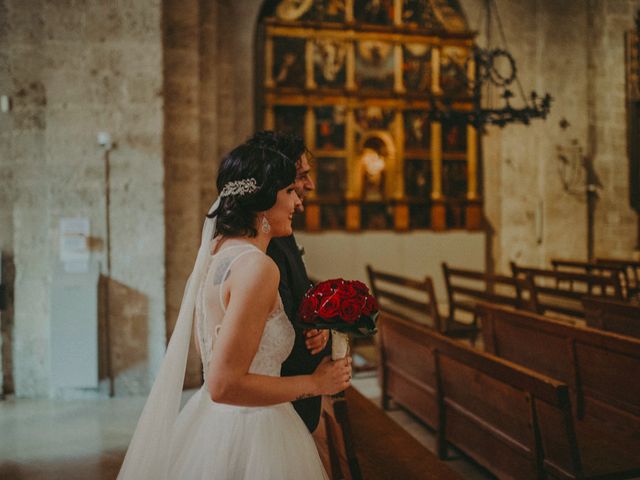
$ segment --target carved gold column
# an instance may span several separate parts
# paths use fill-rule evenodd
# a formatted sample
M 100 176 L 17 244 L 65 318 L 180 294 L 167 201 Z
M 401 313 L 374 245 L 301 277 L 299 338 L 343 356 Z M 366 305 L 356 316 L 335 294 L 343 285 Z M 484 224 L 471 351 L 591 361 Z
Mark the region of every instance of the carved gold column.
M 270 88 L 274 86 L 273 75 L 273 39 L 268 33 L 265 44 L 265 87 Z
M 346 86 L 347 90 L 355 90 L 356 87 L 355 82 L 355 41 L 351 41 L 347 44 L 346 67 Z
M 315 191 L 310 191 L 305 200 L 305 223 L 307 231 L 319 231 L 321 228 L 321 223 L 320 206 L 317 201 Z M 316 146 L 315 113 L 313 106 L 308 106 L 305 115 L 304 132 L 305 142 L 310 151 L 314 151 Z M 317 180 L 317 167 L 312 163 L 310 175 L 315 184 Z
M 482 225 L 482 207 L 481 200 L 478 195 L 478 140 L 477 129 L 471 125 L 467 125 L 467 183 L 468 181 L 466 216 L 465 220 L 467 229 L 474 230 L 480 229 Z
M 345 0 L 345 18 L 346 22 L 352 22 L 354 18 L 353 14 L 353 10 L 354 0 Z
M 306 76 L 306 80 L 305 85 L 307 89 L 315 89 L 316 87 L 314 71 L 314 51 L 315 39 L 311 38 L 306 40 L 305 47 L 305 58 Z
M 445 200 L 442 193 L 442 124 L 439 122 L 431 122 L 431 148 L 432 170 L 432 186 L 431 199 L 432 203 L 431 212 L 431 225 L 434 230 L 442 230 L 446 229 L 446 209 Z
M 478 195 L 478 147 L 479 147 L 477 130 L 474 125 L 468 124 L 467 129 L 467 202 L 465 220 L 467 229 L 476 230 L 481 228 L 482 220 L 482 214 L 481 201 Z M 475 81 L 475 63 L 472 58 L 468 63 L 467 68 L 467 75 L 470 85 L 473 85 Z
M 396 44 L 393 46 L 394 50 L 394 91 L 397 93 L 405 93 L 406 91 L 403 82 L 403 49 L 401 44 Z
M 347 165 L 347 186 L 346 197 L 349 199 L 357 199 L 361 198 L 362 181 L 359 169 L 356 147 L 355 142 L 355 115 L 352 108 L 347 108 L 345 120 L 346 121 L 345 130 L 345 145 Z
M 264 116 L 264 126 L 265 130 L 274 130 L 275 128 L 275 116 L 274 109 L 272 105 L 267 105 L 265 109 Z
M 442 126 L 441 122 L 431 121 L 431 150 L 432 172 L 431 213 L 431 227 L 435 230 L 442 230 L 446 229 L 446 209 L 445 200 L 442 193 Z M 439 46 L 432 49 L 432 93 L 435 95 L 442 95 L 442 90 L 440 84 L 440 66 L 441 50 Z
M 442 95 L 442 90 L 440 84 L 440 63 L 441 51 L 440 47 L 434 47 L 432 50 L 432 60 L 431 64 L 432 72 L 432 93 L 435 95 Z
M 402 25 L 402 0 L 394 0 L 394 25 Z
M 395 202 L 394 215 L 394 229 L 402 231 L 409 229 L 409 208 L 405 193 L 404 168 L 404 124 L 402 111 L 396 111 L 393 126 L 396 153 L 394 161 L 394 190 L 393 197 Z
M 347 202 L 345 215 L 346 219 L 346 228 L 353 231 L 361 229 L 361 221 L 360 200 L 362 196 L 362 177 L 357 148 L 355 144 L 355 115 L 352 108 L 348 108 L 346 114 L 346 139 L 345 144 L 347 168 L 347 189 L 346 196 Z

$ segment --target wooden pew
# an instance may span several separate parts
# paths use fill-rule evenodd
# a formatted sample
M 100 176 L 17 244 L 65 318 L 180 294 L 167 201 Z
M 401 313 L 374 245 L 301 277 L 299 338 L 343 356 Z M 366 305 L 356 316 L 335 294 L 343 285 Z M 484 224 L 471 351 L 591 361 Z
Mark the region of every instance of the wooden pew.
M 552 268 L 557 271 L 570 271 L 592 275 L 609 276 L 618 276 L 622 291 L 622 295 L 625 299 L 629 298 L 630 287 L 627 269 L 623 266 L 589 262 L 575 260 L 559 259 L 551 259 Z
M 584 319 L 584 312 L 581 301 L 584 296 L 608 298 L 622 300 L 622 290 L 618 276 L 608 276 L 550 270 L 519 266 L 512 262 L 511 267 L 514 278 L 524 281 L 531 296 L 530 301 L 531 309 L 537 313 L 542 314 L 548 313 L 576 318 Z
M 421 281 L 374 269 L 370 264 L 366 266 L 372 292 L 379 304 L 381 309 L 399 317 L 423 323 L 438 331 L 442 331 L 443 327 L 437 304 L 435 292 L 431 278 L 426 276 Z
M 383 398 L 383 403 L 386 407 L 390 398 L 436 430 L 439 456 L 446 459 L 448 442 L 460 449 L 501 479 L 583 478 L 581 463 L 575 435 L 567 385 L 512 363 L 454 341 L 422 325 L 382 312 L 379 317 Z
M 616 266 L 625 268 L 629 285 L 629 297 L 640 294 L 640 261 L 634 260 L 629 260 L 614 258 L 604 258 L 600 257 L 595 259 L 596 264 Z
M 395 422 L 381 409 L 353 388 L 346 390 L 346 402 L 354 450 L 361 473 L 361 478 L 368 480 L 404 479 L 409 480 L 438 479 L 443 480 L 461 480 L 460 476 Z M 344 474 L 342 478 L 349 479 L 348 475 Z M 337 475 L 332 478 L 341 478 Z
M 640 338 L 640 304 L 634 304 L 612 300 L 595 298 L 583 297 L 582 302 L 586 315 L 586 319 L 587 325 L 591 327 L 633 337 Z
M 456 311 L 465 311 L 472 315 L 472 325 L 477 329 L 478 316 L 475 308 L 477 301 L 486 301 L 514 306 L 519 309 L 524 303 L 521 282 L 512 277 L 459 268 L 453 268 L 443 261 L 442 266 L 449 304 L 449 310 L 448 323 L 460 323 L 456 316 Z
M 478 334 L 478 330 L 476 325 L 448 319 L 444 321 L 440 314 L 432 280 L 428 275 L 421 281 L 385 272 L 377 271 L 370 265 L 366 265 L 372 292 L 379 302 L 381 309 L 405 319 L 425 324 L 446 335 L 455 338 L 469 338 L 473 344 Z
M 520 311 L 497 305 L 483 304 L 478 306 L 481 312 L 485 347 L 488 352 L 564 382 L 569 386 L 574 406 L 578 442 L 585 471 L 592 475 L 614 475 L 618 478 L 630 478 L 635 475 L 640 475 L 640 384 L 637 380 L 640 369 L 640 340 L 586 327 L 576 327 L 529 312 Z

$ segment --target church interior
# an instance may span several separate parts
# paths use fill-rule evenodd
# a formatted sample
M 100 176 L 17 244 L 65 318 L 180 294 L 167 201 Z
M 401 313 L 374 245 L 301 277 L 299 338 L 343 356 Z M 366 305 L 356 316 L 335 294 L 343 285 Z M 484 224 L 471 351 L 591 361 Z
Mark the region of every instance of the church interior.
M 0 0 L 0 478 L 13 479 L 114 479 L 172 333 L 200 240 L 203 218 L 218 193 L 215 181 L 221 157 L 259 130 L 298 134 L 312 153 L 311 174 L 315 187 L 294 219 L 294 230 L 309 277 L 317 282 L 337 277 L 365 282 L 381 306 L 374 337 L 351 339 L 354 385 L 323 415 L 332 452 L 327 470 L 333 479 L 640 478 L 640 269 L 640 0 Z M 202 364 L 192 344 L 186 368 L 184 397 L 202 384 Z

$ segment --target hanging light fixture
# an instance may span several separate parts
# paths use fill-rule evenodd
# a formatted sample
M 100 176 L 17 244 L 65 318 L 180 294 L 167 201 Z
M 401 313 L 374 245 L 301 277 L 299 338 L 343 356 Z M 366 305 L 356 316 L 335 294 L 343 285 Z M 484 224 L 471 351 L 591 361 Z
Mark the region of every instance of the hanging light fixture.
M 486 0 L 486 31 L 487 48 L 474 47 L 472 58 L 475 66 L 475 79 L 467 79 L 467 87 L 472 97 L 473 108 L 468 111 L 456 111 L 451 108 L 451 100 L 432 100 L 432 112 L 436 118 L 462 120 L 482 130 L 487 125 L 495 125 L 502 127 L 511 123 L 519 123 L 528 125 L 532 119 L 540 118 L 545 119 L 550 111 L 552 98 L 548 93 L 542 96 L 533 90 L 527 97 L 518 78 L 516 62 L 513 56 L 506 48 L 506 40 L 495 0 Z M 492 48 L 491 43 L 491 23 L 494 16 L 505 48 Z M 501 104 L 497 106 L 483 105 L 483 95 L 491 100 L 491 96 L 497 96 Z M 524 105 L 519 107 L 512 104 L 515 99 Z M 514 92 L 514 87 L 518 88 L 519 99 Z

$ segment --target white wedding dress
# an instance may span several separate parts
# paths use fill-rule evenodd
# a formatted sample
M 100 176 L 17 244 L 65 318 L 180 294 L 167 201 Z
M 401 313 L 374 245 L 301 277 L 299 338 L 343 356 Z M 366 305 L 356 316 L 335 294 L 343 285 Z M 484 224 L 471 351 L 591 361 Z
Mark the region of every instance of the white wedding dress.
M 189 400 L 178 416 L 170 443 L 170 465 L 168 478 L 184 480 L 208 479 L 223 480 L 304 480 L 328 478 L 322 464 L 314 442 L 306 427 L 289 402 L 267 407 L 242 407 L 215 403 L 211 399 L 206 384 Z M 210 258 L 205 275 L 198 291 L 195 304 L 196 320 L 195 327 L 206 379 L 209 362 L 224 315 L 222 288 L 235 261 L 246 255 L 265 255 L 250 243 L 223 248 Z M 249 372 L 254 374 L 279 376 L 282 362 L 287 358 L 294 344 L 294 331 L 278 298 L 278 305 L 268 317 L 258 350 L 253 360 Z

